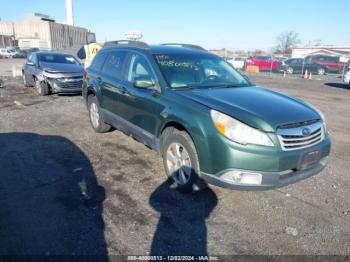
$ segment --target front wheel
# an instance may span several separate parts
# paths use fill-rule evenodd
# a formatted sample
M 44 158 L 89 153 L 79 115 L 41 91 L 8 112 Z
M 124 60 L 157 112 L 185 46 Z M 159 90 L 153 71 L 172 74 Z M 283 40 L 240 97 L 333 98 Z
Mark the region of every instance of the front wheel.
M 47 83 L 46 82 L 42 82 L 37 79 L 35 79 L 35 86 L 38 93 L 43 96 L 46 96 L 50 94 L 50 89 Z
M 168 177 L 172 179 L 176 186 L 176 189 L 182 192 L 187 193 L 198 191 L 207 187 L 207 184 L 199 177 L 200 171 L 198 157 L 194 144 L 190 136 L 185 131 L 181 131 L 174 128 L 167 128 L 162 135 L 162 154 L 164 167 Z

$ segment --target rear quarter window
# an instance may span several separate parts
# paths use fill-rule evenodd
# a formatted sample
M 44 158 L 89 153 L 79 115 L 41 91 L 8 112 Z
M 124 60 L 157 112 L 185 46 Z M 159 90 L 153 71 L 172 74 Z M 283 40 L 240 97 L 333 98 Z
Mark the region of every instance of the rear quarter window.
M 105 53 L 107 52 L 101 52 L 97 54 L 92 63 L 90 67 L 92 69 L 96 71 L 100 71 L 101 70 L 104 63 L 106 59 L 107 54 Z
M 121 79 L 122 77 L 123 66 L 125 61 L 126 54 L 122 51 L 112 51 L 108 53 L 106 60 L 103 65 L 102 69 L 103 73 L 104 73 L 109 76 L 114 78 Z

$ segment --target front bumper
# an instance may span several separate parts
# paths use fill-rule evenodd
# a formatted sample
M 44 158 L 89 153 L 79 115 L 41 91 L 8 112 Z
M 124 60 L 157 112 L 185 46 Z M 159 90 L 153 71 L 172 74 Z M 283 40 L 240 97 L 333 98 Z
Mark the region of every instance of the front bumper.
M 202 169 L 201 176 L 205 181 L 211 184 L 230 189 L 247 190 L 264 190 L 281 187 L 294 183 L 320 173 L 326 166 L 330 154 L 331 144 L 331 137 L 329 133 L 323 141 L 311 147 L 303 149 L 288 151 L 274 151 L 273 149 L 260 151 L 253 150 L 248 152 L 244 152 L 235 148 L 231 148 L 223 154 L 216 153 L 219 157 L 214 157 L 215 163 L 222 168 L 212 172 Z M 244 174 L 259 175 L 261 178 L 259 182 L 250 184 L 246 181 L 243 183 L 237 183 L 227 178 L 230 172 L 240 172 Z
M 49 79 L 47 80 L 49 83 L 51 87 L 53 92 L 58 93 L 70 94 L 77 93 L 81 93 L 82 91 L 82 79 L 78 78 L 79 79 L 74 79 L 67 81 L 62 81 L 61 79 L 57 78 L 55 79 Z M 70 78 L 65 78 L 68 79 Z
M 268 172 L 246 171 L 246 170 L 241 172 L 248 173 L 257 173 L 261 174 L 262 178 L 262 184 L 243 184 L 228 182 L 221 177 L 226 173 L 234 170 L 226 170 L 217 175 L 212 175 L 201 172 L 201 178 L 203 179 L 208 183 L 217 186 L 230 189 L 251 191 L 252 190 L 266 190 L 286 186 L 308 178 L 317 174 L 321 172 L 325 168 L 328 158 L 329 157 L 324 157 L 318 164 L 305 170 L 285 172 Z

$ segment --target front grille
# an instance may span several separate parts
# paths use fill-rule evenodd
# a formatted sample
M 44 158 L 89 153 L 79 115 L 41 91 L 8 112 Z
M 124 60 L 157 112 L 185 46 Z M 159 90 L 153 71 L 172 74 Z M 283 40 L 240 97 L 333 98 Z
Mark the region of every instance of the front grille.
M 323 125 L 322 121 L 318 121 L 310 125 L 306 125 L 288 129 L 284 128 L 279 128 L 277 131 L 277 135 L 281 145 L 282 149 L 285 151 L 295 150 L 310 147 L 317 144 L 323 140 L 325 136 L 324 131 Z
M 57 87 L 64 89 L 80 89 L 82 86 L 83 82 L 81 77 L 74 77 L 70 78 L 66 78 L 58 79 L 55 80 L 55 85 L 56 83 Z

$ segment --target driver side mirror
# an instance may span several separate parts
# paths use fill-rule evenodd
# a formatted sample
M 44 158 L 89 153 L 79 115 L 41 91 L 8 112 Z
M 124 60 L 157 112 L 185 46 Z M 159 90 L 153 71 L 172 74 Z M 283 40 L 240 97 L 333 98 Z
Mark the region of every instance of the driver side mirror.
M 144 76 L 136 78 L 134 82 L 134 86 L 137 88 L 146 89 L 153 89 L 151 88 L 155 87 L 155 83 L 151 77 L 147 76 Z
M 27 61 L 26 64 L 30 66 L 34 66 L 34 63 L 29 61 Z

